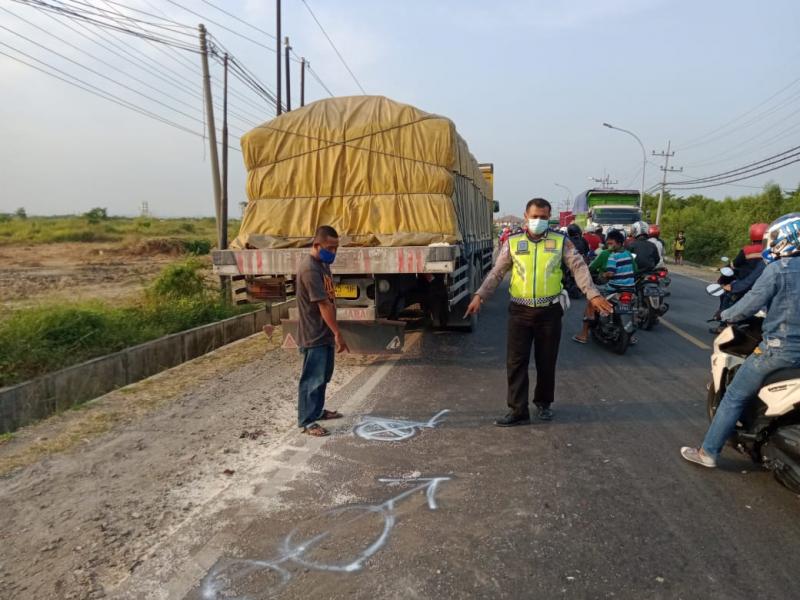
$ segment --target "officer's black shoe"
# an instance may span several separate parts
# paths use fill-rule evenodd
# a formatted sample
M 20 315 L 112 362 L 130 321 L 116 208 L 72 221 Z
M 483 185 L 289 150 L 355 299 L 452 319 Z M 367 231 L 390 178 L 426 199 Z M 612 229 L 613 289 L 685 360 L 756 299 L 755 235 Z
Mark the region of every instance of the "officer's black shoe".
M 499 427 L 510 427 L 520 425 L 525 425 L 530 424 L 530 417 L 527 415 L 516 415 L 513 413 L 509 413 L 501 418 L 495 420 L 494 424 Z
M 538 407 L 537 414 L 537 418 L 542 421 L 551 421 L 553 418 L 553 412 L 549 407 L 545 406 L 543 407 Z

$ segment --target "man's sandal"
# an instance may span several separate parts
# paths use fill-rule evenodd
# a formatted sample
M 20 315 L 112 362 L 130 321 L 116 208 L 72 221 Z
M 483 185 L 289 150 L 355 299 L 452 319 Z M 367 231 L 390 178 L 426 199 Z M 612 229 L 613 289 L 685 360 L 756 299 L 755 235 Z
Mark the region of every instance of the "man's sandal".
M 571 339 L 576 342 L 580 344 L 586 344 L 588 343 L 588 339 L 579 337 L 580 336 L 574 335 Z
M 329 435 L 329 431 L 319 425 L 315 423 L 307 427 L 303 428 L 302 433 L 315 437 L 324 437 Z
M 343 415 L 337 411 L 331 411 L 324 409 L 321 416 L 320 415 L 319 420 L 327 420 L 343 418 Z

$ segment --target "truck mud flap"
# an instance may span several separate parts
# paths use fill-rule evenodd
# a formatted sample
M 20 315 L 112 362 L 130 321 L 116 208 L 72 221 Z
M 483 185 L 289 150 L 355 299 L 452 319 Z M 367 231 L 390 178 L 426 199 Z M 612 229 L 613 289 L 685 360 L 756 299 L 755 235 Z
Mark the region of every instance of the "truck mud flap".
M 339 326 L 351 352 L 357 354 L 396 354 L 402 352 L 404 345 L 405 322 L 400 321 L 380 319 L 372 321 L 339 321 Z M 287 350 L 297 349 L 297 327 L 298 321 L 289 319 L 281 322 L 283 333 L 283 342 L 282 347 Z

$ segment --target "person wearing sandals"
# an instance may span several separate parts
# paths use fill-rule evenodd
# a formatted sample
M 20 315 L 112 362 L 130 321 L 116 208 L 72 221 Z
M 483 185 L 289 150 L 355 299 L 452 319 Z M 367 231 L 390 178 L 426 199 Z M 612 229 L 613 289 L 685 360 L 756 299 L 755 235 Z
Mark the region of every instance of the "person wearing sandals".
M 335 290 L 330 268 L 335 259 L 339 244 L 339 236 L 335 229 L 329 226 L 320 226 L 315 233 L 310 253 L 300 263 L 295 281 L 296 289 L 295 294 L 299 316 L 298 325 L 298 346 L 303 357 L 302 370 L 299 383 L 298 424 L 302 432 L 317 437 L 327 436 L 329 432 L 316 422 L 343 417 L 338 411 L 324 409 L 326 388 L 333 374 L 335 353 L 349 351 L 336 321 Z

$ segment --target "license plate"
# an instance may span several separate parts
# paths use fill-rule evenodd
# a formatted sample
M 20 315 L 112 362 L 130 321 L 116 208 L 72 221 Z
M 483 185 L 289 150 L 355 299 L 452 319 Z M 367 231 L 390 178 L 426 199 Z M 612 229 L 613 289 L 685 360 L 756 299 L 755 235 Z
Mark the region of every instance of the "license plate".
M 650 297 L 656 296 L 660 296 L 660 291 L 658 288 L 654 287 L 648 287 L 644 289 L 644 295 Z
M 358 298 L 359 293 L 357 285 L 351 284 L 335 284 L 335 295 L 337 298 L 350 299 L 354 299 Z
M 629 304 L 618 304 L 615 308 L 615 312 L 619 314 L 628 314 L 632 313 L 632 306 Z

